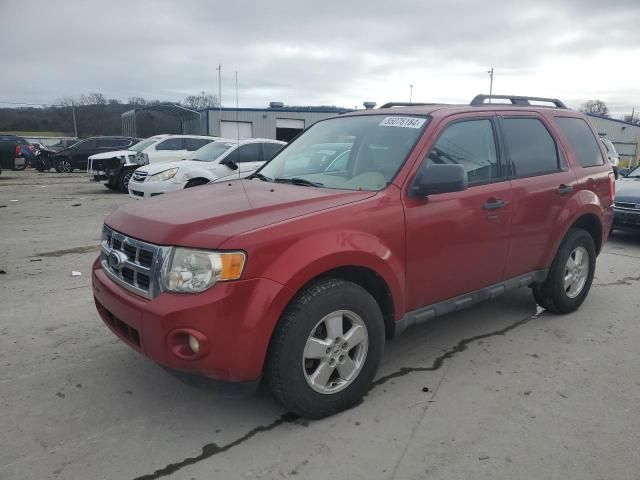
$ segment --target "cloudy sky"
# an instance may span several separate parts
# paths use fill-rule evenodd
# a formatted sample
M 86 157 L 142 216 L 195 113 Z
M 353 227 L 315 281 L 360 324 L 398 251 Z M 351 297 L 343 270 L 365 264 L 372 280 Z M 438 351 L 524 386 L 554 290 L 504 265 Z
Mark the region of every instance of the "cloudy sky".
M 171 101 L 204 91 L 218 93 L 217 64 L 222 64 L 222 98 L 224 106 L 235 106 L 234 77 L 238 71 L 240 106 L 265 106 L 274 99 L 290 105 L 318 105 L 361 106 L 363 101 L 409 101 L 409 84 L 413 84 L 413 101 L 468 102 L 475 94 L 489 92 L 488 68 L 495 67 L 494 92 L 559 97 L 574 107 L 589 98 L 605 99 L 615 117 L 640 106 L 640 0 L 480 0 L 400 0 L 334 1 L 276 0 L 264 1 L 130 0 L 74 1 L 0 0 L 0 17 L 5 20 L 0 31 L 0 102 L 53 103 L 57 98 L 101 91 L 108 98 L 126 99 L 134 95 Z

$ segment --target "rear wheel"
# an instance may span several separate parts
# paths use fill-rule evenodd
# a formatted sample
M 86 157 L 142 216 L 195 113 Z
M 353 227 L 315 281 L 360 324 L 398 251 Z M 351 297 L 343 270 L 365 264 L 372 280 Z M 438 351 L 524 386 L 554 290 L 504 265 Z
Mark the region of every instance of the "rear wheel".
M 69 173 L 73 171 L 73 166 L 71 160 L 67 158 L 62 158 L 64 159 L 59 159 L 56 164 L 55 168 L 58 173 Z
M 380 363 L 385 339 L 382 313 L 375 299 L 359 285 L 339 279 L 326 279 L 317 282 L 308 287 L 297 296 L 286 310 L 277 327 L 270 345 L 266 368 L 266 378 L 273 395 L 291 411 L 308 418 L 321 418 L 354 406 L 368 390 Z
M 575 228 L 569 231 L 557 252 L 546 280 L 540 284 L 532 286 L 532 292 L 537 303 L 547 310 L 557 313 L 569 313 L 575 310 L 582 304 L 590 289 L 595 271 L 596 259 L 596 253 L 594 241 L 590 234 L 584 230 Z

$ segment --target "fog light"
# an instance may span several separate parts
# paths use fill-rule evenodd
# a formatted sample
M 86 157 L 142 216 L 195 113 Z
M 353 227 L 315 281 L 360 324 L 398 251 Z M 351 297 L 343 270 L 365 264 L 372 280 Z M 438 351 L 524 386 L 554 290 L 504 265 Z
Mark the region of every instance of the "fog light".
M 188 339 L 188 343 L 190 348 L 194 353 L 198 353 L 200 349 L 200 345 L 198 340 L 193 336 L 189 335 Z

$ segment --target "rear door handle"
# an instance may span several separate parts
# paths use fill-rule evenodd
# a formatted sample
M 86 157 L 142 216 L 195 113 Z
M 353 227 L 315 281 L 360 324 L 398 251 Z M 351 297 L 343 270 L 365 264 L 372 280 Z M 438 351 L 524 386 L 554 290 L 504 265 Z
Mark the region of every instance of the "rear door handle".
M 493 210 L 498 209 L 504 207 L 505 203 L 505 202 L 499 199 L 490 199 L 483 205 L 483 209 L 488 210 Z
M 561 195 L 565 195 L 570 193 L 573 191 L 573 187 L 570 185 L 562 184 L 558 187 L 557 192 Z

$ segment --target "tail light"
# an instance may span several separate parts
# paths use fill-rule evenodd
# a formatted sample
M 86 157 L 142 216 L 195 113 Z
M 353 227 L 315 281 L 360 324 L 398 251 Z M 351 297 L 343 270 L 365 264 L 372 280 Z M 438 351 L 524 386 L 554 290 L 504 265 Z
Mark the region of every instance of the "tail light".
M 615 199 L 615 177 L 613 172 L 609 172 L 609 191 L 611 199 L 612 204 L 613 203 Z
M 15 156 L 19 157 L 20 155 L 21 157 L 21 149 L 20 145 L 16 145 L 15 150 Z

